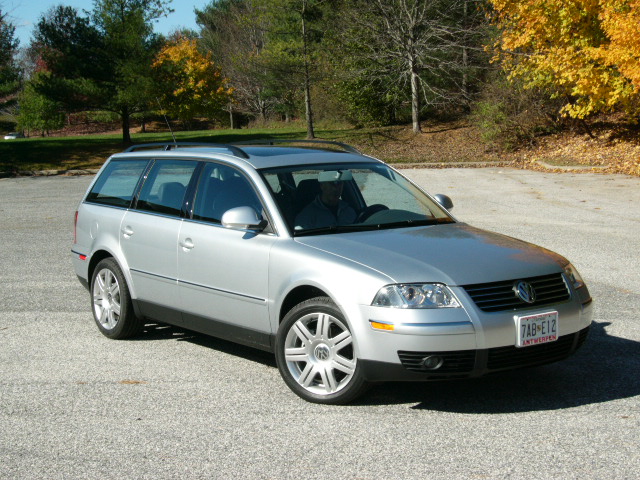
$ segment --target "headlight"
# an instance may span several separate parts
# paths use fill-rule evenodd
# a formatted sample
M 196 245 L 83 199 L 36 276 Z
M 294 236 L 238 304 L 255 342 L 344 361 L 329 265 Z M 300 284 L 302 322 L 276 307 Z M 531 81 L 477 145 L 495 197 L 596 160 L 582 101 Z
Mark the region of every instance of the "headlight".
M 564 267 L 564 272 L 567 278 L 571 283 L 575 289 L 581 288 L 581 287 L 585 286 L 584 282 L 577 270 L 572 264 L 569 264 Z
M 377 294 L 373 301 L 372 305 L 382 307 L 407 308 L 455 308 L 461 306 L 449 288 L 442 284 L 433 283 L 431 284 L 405 284 L 389 285 L 382 288 Z

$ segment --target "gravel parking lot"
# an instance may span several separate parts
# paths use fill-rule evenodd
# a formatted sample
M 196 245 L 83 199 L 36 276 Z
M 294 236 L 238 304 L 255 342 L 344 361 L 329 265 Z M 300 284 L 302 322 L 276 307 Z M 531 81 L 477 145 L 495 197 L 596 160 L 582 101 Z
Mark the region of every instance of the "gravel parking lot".
M 453 212 L 459 220 L 536 243 L 569 257 L 581 272 L 595 299 L 595 320 L 589 340 L 575 356 L 558 364 L 471 381 L 419 384 L 387 384 L 374 387 L 358 404 L 338 407 L 309 404 L 292 394 L 280 378 L 272 355 L 171 327 L 149 326 L 146 335 L 131 341 L 109 341 L 98 332 L 90 311 L 89 296 L 76 279 L 70 261 L 74 209 L 91 178 L 85 177 L 0 179 L 0 479 L 167 479 L 171 478 L 270 479 L 561 479 L 636 479 L 640 466 L 640 179 L 616 175 L 560 174 L 489 168 L 404 171 L 430 192 L 450 194 L 455 204 Z

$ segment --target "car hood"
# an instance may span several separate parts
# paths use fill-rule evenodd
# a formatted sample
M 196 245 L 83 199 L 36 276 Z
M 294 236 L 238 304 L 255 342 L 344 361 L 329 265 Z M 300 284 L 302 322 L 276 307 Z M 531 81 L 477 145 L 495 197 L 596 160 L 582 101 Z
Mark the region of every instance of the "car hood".
M 543 248 L 513 238 L 479 229 L 460 223 L 445 225 L 338 234 L 297 237 L 296 241 L 304 245 L 321 250 L 366 266 L 387 276 L 397 283 L 422 282 L 441 282 L 450 285 L 465 285 L 530 277 L 561 271 L 560 265 L 566 261 L 563 257 Z

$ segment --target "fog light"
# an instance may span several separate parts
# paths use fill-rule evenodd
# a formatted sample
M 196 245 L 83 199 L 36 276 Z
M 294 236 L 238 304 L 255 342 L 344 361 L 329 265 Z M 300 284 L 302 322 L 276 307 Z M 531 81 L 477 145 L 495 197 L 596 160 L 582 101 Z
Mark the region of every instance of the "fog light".
M 435 370 L 439 368 L 443 365 L 444 361 L 445 360 L 441 357 L 436 355 L 430 355 L 432 356 L 425 357 L 422 362 L 423 365 L 426 369 L 431 370 Z

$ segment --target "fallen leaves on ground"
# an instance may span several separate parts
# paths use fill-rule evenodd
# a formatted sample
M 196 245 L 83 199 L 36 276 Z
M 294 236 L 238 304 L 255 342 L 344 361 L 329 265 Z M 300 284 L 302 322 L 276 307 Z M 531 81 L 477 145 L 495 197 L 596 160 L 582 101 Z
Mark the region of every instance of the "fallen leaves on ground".
M 621 130 L 619 126 L 602 127 L 594 131 L 594 138 L 582 133 L 566 132 L 539 138 L 535 145 L 512 152 L 498 153 L 483 142 L 479 129 L 464 121 L 442 123 L 424 123 L 422 134 L 414 134 L 410 127 L 389 127 L 367 132 L 366 138 L 357 139 L 352 136 L 349 140 L 363 152 L 394 163 L 401 163 L 413 166 L 427 163 L 431 167 L 475 166 L 479 162 L 497 162 L 519 168 L 556 172 L 577 171 L 607 173 L 617 173 L 640 176 L 640 131 Z
M 525 168 L 540 168 L 539 161 L 560 167 L 572 166 L 595 167 L 586 171 L 599 171 L 605 173 L 620 173 L 629 175 L 640 176 L 640 135 L 619 138 L 613 131 L 603 131 L 596 134 L 594 138 L 569 132 L 551 136 L 540 139 L 537 146 L 512 154 L 519 165 Z

